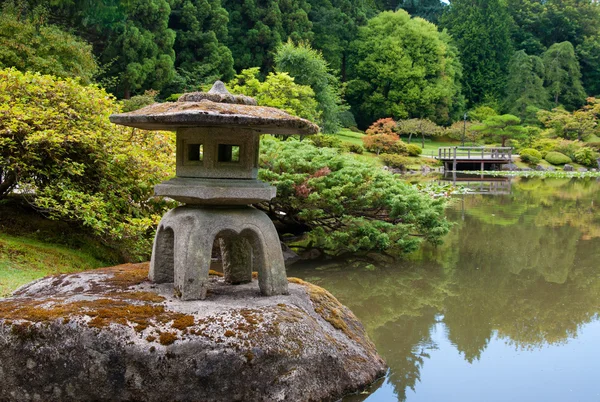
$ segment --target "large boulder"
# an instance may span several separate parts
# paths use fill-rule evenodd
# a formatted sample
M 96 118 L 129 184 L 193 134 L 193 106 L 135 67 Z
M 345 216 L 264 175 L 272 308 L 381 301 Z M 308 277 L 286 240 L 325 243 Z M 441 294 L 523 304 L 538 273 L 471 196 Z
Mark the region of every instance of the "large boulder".
M 27 285 L 8 298 L 0 300 L 0 400 L 23 401 L 38 400 L 85 401 L 91 400 L 132 401 L 274 401 L 283 400 L 304 401 L 335 400 L 348 393 L 360 390 L 384 374 L 385 366 L 357 318 L 325 290 L 297 279 L 290 279 L 288 296 L 261 297 L 256 279 L 245 285 L 228 285 L 217 275 L 211 275 L 207 300 L 182 302 L 173 296 L 173 284 L 156 285 L 147 281 L 148 264 L 135 264 L 46 278 Z

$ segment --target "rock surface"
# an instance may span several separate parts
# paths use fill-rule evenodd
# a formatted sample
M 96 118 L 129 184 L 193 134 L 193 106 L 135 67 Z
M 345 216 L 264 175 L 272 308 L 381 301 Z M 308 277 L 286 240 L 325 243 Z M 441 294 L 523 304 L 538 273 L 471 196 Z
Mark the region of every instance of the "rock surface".
M 23 401 L 35 400 L 188 401 L 302 401 L 335 400 L 347 393 L 359 390 L 384 374 L 385 365 L 354 315 L 325 290 L 297 279 L 290 278 L 289 296 L 260 297 L 256 280 L 244 285 L 227 285 L 218 275 L 212 275 L 208 298 L 202 301 L 183 302 L 173 297 L 173 284 L 155 285 L 147 281 L 148 264 L 144 263 L 45 278 L 20 288 L 12 297 L 0 300 L 0 400 Z

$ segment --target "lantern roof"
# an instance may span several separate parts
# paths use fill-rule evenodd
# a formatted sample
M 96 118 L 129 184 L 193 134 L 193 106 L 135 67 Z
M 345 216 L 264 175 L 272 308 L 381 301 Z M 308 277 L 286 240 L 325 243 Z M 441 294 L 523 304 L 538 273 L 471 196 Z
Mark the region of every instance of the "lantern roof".
M 318 126 L 308 120 L 297 117 L 277 108 L 257 106 L 256 100 L 247 96 L 230 94 L 221 81 L 216 81 L 212 88 L 209 92 L 199 92 L 183 94 L 176 102 L 156 103 L 131 112 L 110 115 L 110 119 L 112 123 L 144 129 L 155 130 L 173 130 L 184 127 L 215 127 L 248 128 L 264 133 L 289 135 L 296 134 L 314 134 L 318 132 Z

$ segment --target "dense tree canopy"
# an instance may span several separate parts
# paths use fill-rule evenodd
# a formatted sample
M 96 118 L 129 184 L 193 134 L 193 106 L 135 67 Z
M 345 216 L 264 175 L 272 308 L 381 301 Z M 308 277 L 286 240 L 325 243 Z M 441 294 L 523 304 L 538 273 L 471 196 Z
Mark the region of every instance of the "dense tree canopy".
M 228 13 L 221 5 L 221 0 L 172 0 L 170 4 L 172 9 L 169 19 L 169 26 L 175 33 L 174 51 L 176 55 L 175 66 L 181 82 L 181 87 L 172 89 L 176 91 L 197 90 L 199 85 L 213 82 L 218 79 L 223 80 L 230 80 L 234 74 L 232 53 L 225 44 L 227 40 L 227 33 Z
M 33 71 L 65 78 L 74 78 L 79 77 L 83 83 L 90 83 L 97 69 L 91 46 L 77 37 L 62 30 L 56 26 L 48 25 L 42 25 L 43 16 L 39 16 L 35 19 L 29 18 L 17 7 L 13 4 L 8 3 L 3 6 L 0 16 L 0 68 L 14 67 L 21 71 Z
M 242 69 L 258 66 L 263 74 L 273 71 L 273 54 L 277 47 L 289 38 L 296 42 L 302 40 L 310 41 L 313 35 L 312 30 L 312 24 L 308 17 L 308 13 L 310 8 L 306 0 L 295 1 L 285 0 L 264 0 L 241 2 L 234 0 L 223 0 L 223 6 L 229 11 L 229 36 L 228 45 L 233 54 L 235 67 L 238 71 Z
M 359 124 L 365 126 L 378 118 L 391 116 L 395 118 L 427 117 L 440 122 L 448 121 L 459 97 L 459 89 L 456 82 L 460 77 L 460 64 L 446 34 L 438 32 L 434 25 L 420 18 L 411 19 L 409 14 L 402 10 L 395 12 L 384 12 L 369 21 L 368 25 L 359 29 L 357 40 L 352 43 L 353 52 L 347 92 L 347 97 Z
M 505 3 L 501 0 L 453 0 L 441 20 L 441 25 L 446 28 L 452 36 L 458 48 L 463 68 L 463 91 L 470 104 L 476 104 L 489 99 L 499 99 L 504 93 L 504 89 L 509 60 L 512 54 L 511 32 L 513 25 Z
M 535 114 L 539 109 L 543 109 L 549 107 L 548 93 L 544 87 L 544 75 L 545 77 L 544 65 L 540 57 L 527 55 L 523 49 L 514 53 L 509 64 L 509 70 L 507 86 L 507 95 L 505 99 L 505 109 L 510 113 L 519 117 L 523 120 L 535 120 Z
M 279 47 L 275 56 L 275 64 L 277 72 L 285 72 L 294 78 L 296 84 L 309 86 L 313 89 L 318 106 L 317 109 L 320 115 L 319 124 L 323 132 L 328 133 L 334 133 L 338 131 L 340 125 L 339 118 L 341 100 L 338 94 L 338 83 L 336 77 L 331 74 L 327 64 L 320 53 L 311 48 L 308 44 L 302 43 L 296 46 L 291 40 Z
M 555 43 L 544 53 L 543 58 L 545 69 L 546 84 L 552 100 L 555 106 L 561 104 L 570 110 L 576 109 L 584 104 L 586 96 L 580 80 L 581 74 L 573 46 L 570 42 Z

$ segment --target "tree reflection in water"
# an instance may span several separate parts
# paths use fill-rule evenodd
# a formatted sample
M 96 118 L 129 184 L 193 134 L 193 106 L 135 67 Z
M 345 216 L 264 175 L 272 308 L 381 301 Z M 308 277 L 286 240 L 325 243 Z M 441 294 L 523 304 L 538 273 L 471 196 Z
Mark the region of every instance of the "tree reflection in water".
M 414 389 L 420 378 L 420 372 L 435 345 L 431 337 L 432 328 L 440 321 L 445 327 L 448 339 L 469 363 L 479 360 L 491 339 L 496 337 L 518 348 L 529 350 L 552 344 L 560 344 L 575 336 L 581 326 L 598 318 L 600 310 L 600 183 L 592 180 L 521 180 L 512 183 L 513 194 L 493 197 L 477 195 L 467 196 L 449 208 L 448 215 L 456 224 L 443 245 L 436 248 L 424 248 L 414 255 L 411 260 L 383 266 L 338 263 L 316 269 L 309 264 L 290 268 L 290 275 L 300 276 L 326 288 L 350 308 L 361 320 L 390 368 L 386 381 L 393 386 L 398 400 L 405 401 L 407 389 Z

